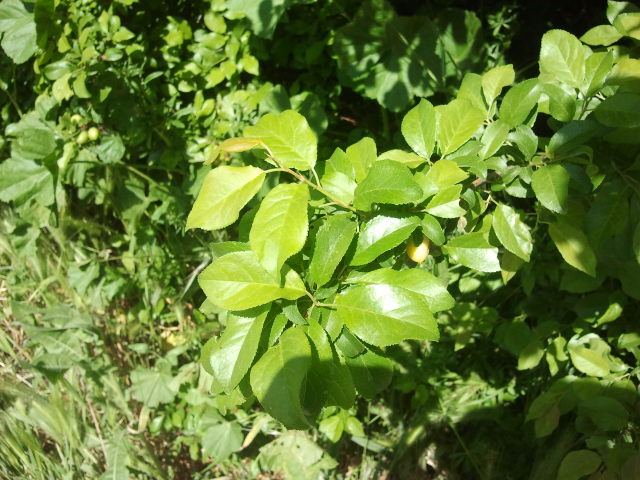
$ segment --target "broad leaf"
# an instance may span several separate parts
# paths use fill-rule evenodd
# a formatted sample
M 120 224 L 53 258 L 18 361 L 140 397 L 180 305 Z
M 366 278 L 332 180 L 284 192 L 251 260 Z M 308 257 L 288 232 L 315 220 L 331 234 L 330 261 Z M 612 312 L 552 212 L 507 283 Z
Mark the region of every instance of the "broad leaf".
M 358 286 L 337 297 L 336 302 L 338 315 L 351 331 L 361 339 L 366 342 L 379 347 L 395 344 L 407 339 L 428 340 L 437 340 L 439 335 L 436 323 L 424 298 L 420 295 L 405 289 L 382 284 Z
M 392 204 L 397 205 L 419 202 L 422 196 L 422 190 L 407 167 L 397 162 L 389 160 L 379 160 L 374 163 L 366 176 L 356 188 L 354 198 L 354 206 L 360 210 L 369 211 L 372 203 Z
M 472 137 L 472 136 L 480 127 L 484 120 L 484 114 L 482 110 L 476 108 L 467 99 L 456 99 L 446 105 L 435 107 L 437 114 L 437 141 L 442 155 L 446 155 L 455 151 Z
M 31 160 L 21 160 L 10 158 L 0 165 L 0 200 L 5 202 L 14 201 L 18 203 L 23 203 L 32 199 L 45 207 L 54 203 L 54 179 L 52 174 L 46 167 Z
M 225 422 L 209 427 L 202 437 L 202 446 L 203 454 L 208 457 L 212 457 L 217 462 L 221 462 L 227 459 L 233 453 L 241 450 L 244 437 L 241 427 L 237 422 Z
M 632 93 L 617 93 L 606 99 L 595 108 L 595 115 L 596 119 L 606 126 L 630 128 L 640 127 L 640 95 Z
M 422 157 L 428 159 L 430 158 L 434 148 L 436 135 L 436 113 L 435 109 L 431 103 L 425 99 L 421 99 L 418 105 L 410 110 L 405 116 L 402 121 L 401 128 L 402 133 L 407 143 L 411 148 L 415 152 Z
M 359 284 L 371 285 L 376 284 L 388 285 L 407 290 L 422 295 L 427 303 L 431 312 L 436 312 L 451 309 L 454 305 L 454 299 L 448 292 L 444 283 L 432 274 L 423 269 L 415 268 L 399 271 L 388 268 L 383 268 L 348 278 L 347 282 Z
M 587 120 L 575 120 L 562 126 L 551 138 L 547 147 L 548 152 L 555 157 L 567 155 L 576 149 L 581 147 L 601 129 L 597 122 L 589 119 Z
M 287 167 L 305 171 L 314 167 L 317 159 L 317 139 L 304 116 L 292 110 L 287 110 L 278 114 L 268 114 L 262 117 L 255 126 L 246 127 L 244 131 L 245 136 L 258 138 L 268 149 L 279 163 Z
M 395 247 L 407 239 L 412 232 L 419 226 L 420 222 L 417 217 L 393 217 L 378 215 L 366 223 L 358 235 L 356 250 L 353 258 L 350 264 L 355 266 L 367 264 L 385 252 Z
M 596 277 L 596 257 L 594 252 L 588 241 L 587 237 L 583 232 L 564 220 L 560 220 L 549 225 L 549 233 L 554 243 L 564 259 L 568 264 L 593 277 Z
M 177 392 L 173 381 L 173 377 L 170 372 L 170 367 L 165 360 L 153 369 L 138 367 L 131 372 L 131 378 L 132 392 L 134 397 L 148 407 L 156 407 L 161 404 L 172 402 Z
M 531 185 L 537 198 L 543 206 L 554 212 L 561 214 L 566 213 L 570 176 L 567 170 L 559 164 L 551 164 L 540 167 L 532 175 Z
M 483 145 L 479 153 L 480 158 L 485 159 L 491 157 L 503 144 L 506 139 L 510 129 L 509 125 L 500 120 L 496 120 L 487 126 L 480 140 Z
M 542 37 L 539 63 L 540 69 L 540 80 L 543 82 L 558 81 L 572 86 L 576 88 L 582 88 L 585 78 L 585 62 L 588 50 L 574 35 L 562 30 L 555 29 L 547 32 Z
M 256 354 L 264 323 L 269 310 L 269 307 L 260 307 L 252 311 L 238 312 L 227 317 L 227 325 L 221 337 L 215 344 L 204 361 L 208 362 L 216 380 L 228 394 L 235 388 L 249 370 Z
M 559 467 L 556 480 L 578 480 L 587 476 L 596 471 L 602 462 L 600 455 L 594 451 L 583 449 L 569 452 L 562 461 Z
M 528 226 L 522 222 L 517 212 L 512 208 L 504 204 L 499 204 L 494 211 L 492 221 L 492 227 L 498 238 L 505 248 L 528 263 L 533 245 L 531 234 Z
M 456 218 L 464 215 L 467 212 L 459 206 L 459 202 L 462 189 L 462 185 L 455 185 L 439 191 L 435 196 L 434 195 L 425 207 L 425 211 L 432 215 L 443 218 Z
M 594 46 L 608 46 L 618 41 L 622 36 L 614 26 L 610 25 L 599 25 L 590 29 L 579 38 L 584 43 Z
M 287 259 L 301 250 L 306 240 L 308 232 L 308 221 L 307 210 L 309 198 L 309 190 L 305 184 L 279 184 L 264 198 L 253 221 L 249 235 L 250 244 L 264 268 L 275 275 Z
M 244 310 L 265 304 L 279 298 L 294 300 L 304 295 L 306 291 L 304 284 L 296 272 L 290 269 L 286 274 L 284 286 L 261 266 L 255 253 L 250 251 L 228 253 L 213 261 L 198 277 L 199 284 L 211 302 L 222 308 L 230 310 Z
M 591 245 L 597 250 L 604 239 L 622 233 L 628 224 L 628 198 L 624 191 L 607 190 L 600 190 L 592 204 L 585 218 L 585 229 Z
M 199 194 L 187 219 L 186 228 L 200 228 L 208 230 L 214 230 L 223 228 L 235 222 L 238 218 L 241 210 L 254 196 L 260 189 L 265 177 L 265 172 L 261 169 L 249 166 L 242 167 L 220 166 L 210 171 L 205 178 Z
M 496 66 L 482 75 L 481 85 L 484 98 L 488 106 L 491 106 L 504 87 L 511 85 L 515 79 L 515 73 L 512 65 Z
M 21 1 L 17 0 L 3 0 L 0 4 L 0 32 L 3 32 L 3 37 L 1 43 L 2 47 L 7 55 L 14 63 L 19 64 L 23 63 L 31 57 L 37 50 L 37 40 L 36 23 L 34 19 L 34 14 L 27 11 Z
M 355 222 L 351 220 L 349 214 L 339 214 L 329 216 L 325 219 L 316 236 L 314 250 L 309 266 L 309 273 L 315 284 L 319 287 L 328 282 L 331 278 L 336 268 L 346 253 L 351 242 L 355 234 L 357 226 Z
M 416 175 L 416 177 L 423 189 L 425 198 L 435 194 L 442 190 L 454 185 L 468 178 L 468 174 L 459 167 L 453 160 L 442 159 L 433 163 L 433 164 L 426 174 L 422 176 Z
M 537 79 L 529 79 L 517 84 L 509 89 L 505 95 L 500 105 L 499 112 L 499 118 L 511 127 L 514 128 L 525 122 L 536 105 L 540 95 L 540 91 Z
M 352 358 L 347 356 L 346 361 L 351 372 L 356 389 L 364 398 L 369 399 L 373 398 L 376 394 L 385 389 L 391 381 L 393 373 L 393 364 L 391 360 L 367 350 L 366 352 Z
M 317 322 L 310 322 L 307 332 L 315 351 L 311 369 L 307 377 L 308 382 L 314 384 L 314 390 L 322 399 L 326 399 L 326 405 L 324 401 L 320 406 L 331 405 L 339 406 L 345 409 L 351 408 L 355 400 L 355 390 L 352 378 L 348 368 L 335 352 L 326 331 Z
M 454 238 L 445 245 L 446 252 L 453 261 L 473 269 L 485 272 L 495 272 L 500 271 L 500 265 L 498 259 L 498 249 L 489 244 L 484 233 L 478 232 L 458 236 Z
M 268 413 L 281 422 L 288 428 L 305 429 L 309 427 L 309 421 L 302 407 L 301 397 L 305 380 L 311 366 L 312 356 L 311 347 L 302 327 L 292 327 L 284 332 L 276 345 L 270 348 L 266 352 L 251 369 L 250 378 L 251 387 L 258 400 Z
M 374 140 L 368 137 L 363 138 L 346 149 L 346 159 L 351 166 L 350 178 L 354 178 L 357 182 L 361 182 L 368 174 L 371 167 L 377 159 L 377 148 Z
M 348 204 L 352 202 L 356 185 L 354 169 L 349 159 L 343 150 L 336 148 L 330 159 L 326 161 L 324 174 L 321 180 L 322 185 L 325 190 L 342 201 Z

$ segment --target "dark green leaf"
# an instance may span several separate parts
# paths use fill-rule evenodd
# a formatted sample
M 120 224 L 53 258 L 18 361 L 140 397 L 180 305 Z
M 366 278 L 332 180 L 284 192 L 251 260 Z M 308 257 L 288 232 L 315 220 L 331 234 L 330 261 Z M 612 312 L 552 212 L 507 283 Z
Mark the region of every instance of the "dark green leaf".
M 351 220 L 349 214 L 339 214 L 330 216 L 325 219 L 316 236 L 314 250 L 309 266 L 309 274 L 318 287 L 322 286 L 330 280 L 336 268 L 346 253 L 355 233 L 357 226 L 355 222 Z
M 600 465 L 602 461 L 601 457 L 594 451 L 584 449 L 569 452 L 563 459 L 558 471 L 557 480 L 578 480 L 596 471 Z
M 579 229 L 564 220 L 559 220 L 549 226 L 549 233 L 552 239 L 565 261 L 570 265 L 593 277 L 596 277 L 596 257 L 586 235 Z
M 366 352 L 353 358 L 347 357 L 346 361 L 352 375 L 356 389 L 365 398 L 370 399 L 389 385 L 391 381 L 393 373 L 393 364 L 390 359 L 380 356 L 370 351 Z

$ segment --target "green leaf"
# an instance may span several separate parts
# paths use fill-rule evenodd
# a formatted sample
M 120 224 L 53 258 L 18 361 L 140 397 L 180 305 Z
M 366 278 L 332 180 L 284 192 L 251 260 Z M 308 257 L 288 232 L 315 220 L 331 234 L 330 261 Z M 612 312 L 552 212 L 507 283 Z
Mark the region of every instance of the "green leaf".
M 227 393 L 231 392 L 240 382 L 251 366 L 257 351 L 265 320 L 270 307 L 262 307 L 252 311 L 238 312 L 234 314 L 229 314 L 227 318 L 227 325 L 222 335 L 209 352 L 208 357 L 202 360 L 208 363 L 216 380 Z
M 432 215 L 443 218 L 456 218 L 464 215 L 467 212 L 459 206 L 459 202 L 462 189 L 462 185 L 453 185 L 455 186 L 448 187 L 440 191 L 434 196 L 431 199 L 425 207 L 426 212 Z
M 416 176 L 423 189 L 425 198 L 435 194 L 468 178 L 468 174 L 459 167 L 453 160 L 441 159 L 433 163 L 427 174 L 420 178 L 417 173 Z
M 586 97 L 592 96 L 604 86 L 605 81 L 610 74 L 613 74 L 612 69 L 614 61 L 614 56 L 612 52 L 596 52 L 589 57 L 586 62 L 586 89 L 583 89 Z
M 547 147 L 548 152 L 555 157 L 568 155 L 576 149 L 581 147 L 602 128 L 597 123 L 592 120 L 575 120 L 561 127 L 551 138 Z
M 173 382 L 173 377 L 170 372 L 170 367 L 167 362 L 163 362 L 154 369 L 138 367 L 131 372 L 131 385 L 133 396 L 147 407 L 156 407 L 161 404 L 172 402 L 177 392 Z
M 624 405 L 617 400 L 613 398 L 605 396 L 597 396 L 583 399 L 578 406 L 579 414 L 586 415 L 601 431 L 618 432 L 623 430 L 627 425 L 629 418 L 629 414 Z
M 228 0 L 226 6 L 230 14 L 234 16 L 241 15 L 248 19 L 252 30 L 258 37 L 271 38 L 276 27 L 281 17 L 290 6 L 299 3 L 303 3 L 304 0 Z
M 366 223 L 358 235 L 356 250 L 350 265 L 357 266 L 369 263 L 383 253 L 395 247 L 407 239 L 412 232 L 419 226 L 419 219 L 416 217 L 393 217 L 378 215 Z
M 373 164 L 367 175 L 357 187 L 354 196 L 354 206 L 360 210 L 369 211 L 372 203 L 392 204 L 397 205 L 419 202 L 422 196 L 422 189 L 415 181 L 409 169 L 405 166 L 397 162 L 389 160 L 379 160 Z
M 279 163 L 287 167 L 303 171 L 312 169 L 315 165 L 317 157 L 317 139 L 304 116 L 292 110 L 287 110 L 278 114 L 268 114 L 262 117 L 255 126 L 246 127 L 243 134 L 247 137 L 254 137 L 260 139 Z
M 519 83 L 508 90 L 501 103 L 499 110 L 499 118 L 513 128 L 524 123 L 537 103 L 540 95 L 539 83 L 537 79 L 530 79 Z
M 481 138 L 482 148 L 478 154 L 483 160 L 492 156 L 503 144 L 506 139 L 510 129 L 509 125 L 500 120 L 496 120 L 487 126 Z
M 347 148 L 346 153 L 346 159 L 351 166 L 350 177 L 355 179 L 359 184 L 367 176 L 371 167 L 377 159 L 377 151 L 375 141 L 369 137 L 365 137 Z
M 596 471 L 602 462 L 601 456 L 593 451 L 584 449 L 569 452 L 561 462 L 556 480 L 578 480 Z
M 326 163 L 324 172 L 321 183 L 325 190 L 345 203 L 350 204 L 353 200 L 354 192 L 357 185 L 355 179 L 355 173 L 349 159 L 343 150 L 336 148 L 331 157 Z
M 126 480 L 130 479 L 128 466 L 129 462 L 129 447 L 124 430 L 116 430 L 109 439 L 105 453 L 107 468 L 101 480 Z
M 554 212 L 561 214 L 565 214 L 567 210 L 568 195 L 570 176 L 567 170 L 559 164 L 545 165 L 536 170 L 532 175 L 531 185 L 537 198 L 543 206 Z
M 633 249 L 636 261 L 640 264 L 640 222 L 636 227 L 634 232 L 632 241 Z
M 597 194 L 585 218 L 585 229 L 591 245 L 597 250 L 604 239 L 622 233 L 628 224 L 628 215 L 629 207 L 628 198 L 626 193 L 611 189 L 610 191 L 602 190 Z
M 306 289 L 298 274 L 291 270 L 286 273 L 284 286 L 281 287 L 279 282 L 261 266 L 255 253 L 250 251 L 229 253 L 215 260 L 199 275 L 198 280 L 200 286 L 211 302 L 222 308 L 230 310 L 244 310 L 265 304 L 279 298 L 294 300 L 306 294 Z
M 548 99 L 548 111 L 554 119 L 563 122 L 568 122 L 573 120 L 576 111 L 577 101 L 576 90 L 572 88 L 563 88 L 562 84 L 548 83 L 543 85 L 543 91 L 546 95 Z
M 254 196 L 261 189 L 266 173 L 261 169 L 249 166 L 242 167 L 220 166 L 207 173 L 192 209 L 187 219 L 186 228 L 200 228 L 208 230 L 215 230 L 229 226 L 237 220 L 241 210 Z
M 235 422 L 225 422 L 209 427 L 204 434 L 202 438 L 202 446 L 204 457 L 212 457 L 217 463 L 225 460 L 233 453 L 242 449 L 242 444 L 244 437 L 242 430 L 239 424 Z
M 36 25 L 33 13 L 29 13 L 25 8 L 22 2 L 18 0 L 3 0 L 0 4 L 0 32 L 4 33 L 1 44 L 6 54 L 14 63 L 19 64 L 23 63 L 36 53 L 37 49 L 37 38 Z
M 302 407 L 301 398 L 304 383 L 311 364 L 311 347 L 302 327 L 291 327 L 282 334 L 277 344 L 270 348 L 266 352 L 251 369 L 250 378 L 251 387 L 258 400 L 268 413 L 281 422 L 288 428 L 305 429 L 310 426 L 309 421 Z
M 517 212 L 509 206 L 504 204 L 498 204 L 493 214 L 492 223 L 492 227 L 498 238 L 505 248 L 525 261 L 529 261 L 533 245 L 530 231 L 528 226 L 522 222 Z
M 481 82 L 483 95 L 488 106 L 491 106 L 504 87 L 511 85 L 515 79 L 515 72 L 512 65 L 501 66 L 495 67 L 483 74 Z
M 14 201 L 18 203 L 23 203 L 32 199 L 44 206 L 52 205 L 55 199 L 54 194 L 54 179 L 52 174 L 46 167 L 31 160 L 21 160 L 10 158 L 0 165 L 0 200 L 5 202 Z
M 402 121 L 401 128 L 402 134 L 410 148 L 423 158 L 429 159 L 434 150 L 436 135 L 436 113 L 435 109 L 431 103 L 425 99 L 421 99 L 418 105 L 410 110 L 404 117 Z
M 500 265 L 498 259 L 498 249 L 489 244 L 483 232 L 475 232 L 456 237 L 447 243 L 444 247 L 450 258 L 455 262 L 466 266 L 473 269 L 485 272 L 495 272 L 500 271 Z
M 610 351 L 610 346 L 595 334 L 588 334 L 581 337 L 578 334 L 569 340 L 567 347 L 571 361 L 575 368 L 584 374 L 595 377 L 602 377 L 606 376 L 610 373 L 609 362 L 606 357 Z
M 355 389 L 351 375 L 346 365 L 340 360 L 333 347 L 326 331 L 316 322 L 310 322 L 307 333 L 315 350 L 314 359 L 307 380 L 316 384 L 315 392 L 319 392 L 321 398 L 327 401 L 319 406 L 335 405 L 345 409 L 351 408 L 355 400 Z
M 309 190 L 305 184 L 279 184 L 267 194 L 263 200 L 253 221 L 249 235 L 250 245 L 265 269 L 274 274 L 278 273 L 287 259 L 301 250 L 306 240 L 308 232 L 308 221 L 307 210 L 309 198 Z
M 437 219 L 431 215 L 425 214 L 423 217 L 421 224 L 422 230 L 424 235 L 428 237 L 435 245 L 442 245 L 445 241 L 445 236 L 442 227 Z
M 558 81 L 572 86 L 576 88 L 582 88 L 585 78 L 585 63 L 588 50 L 574 35 L 562 30 L 555 29 L 547 32 L 542 37 L 539 63 L 540 69 L 540 82 L 545 82 Z
M 370 285 L 378 284 L 391 286 L 407 290 L 423 296 L 431 312 L 436 312 L 451 309 L 454 305 L 454 299 L 448 292 L 445 285 L 440 279 L 423 269 L 415 268 L 399 271 L 388 268 L 383 268 L 352 277 L 348 278 L 347 282 L 352 283 Z
M 614 26 L 610 25 L 599 25 L 590 29 L 584 34 L 580 38 L 581 41 L 586 44 L 596 46 L 608 46 L 618 41 L 622 36 Z
M 377 157 L 377 161 L 386 160 L 390 160 L 404 165 L 409 168 L 415 168 L 427 162 L 425 159 L 419 156 L 414 153 L 402 151 L 397 149 L 393 149 L 382 153 Z
M 532 337 L 528 343 L 518 355 L 518 361 L 517 370 L 526 370 L 534 368 L 539 364 L 545 352 L 544 346 L 538 338 Z
M 351 220 L 349 214 L 339 214 L 329 216 L 325 219 L 316 236 L 313 254 L 309 266 L 309 273 L 315 284 L 319 287 L 327 283 L 331 278 L 336 268 L 346 253 L 351 243 L 356 231 L 357 226 L 355 222 Z
M 393 373 L 393 364 L 390 359 L 380 356 L 370 351 L 366 352 L 353 358 L 347 356 L 346 361 L 352 375 L 356 389 L 365 399 L 371 399 L 378 393 L 387 387 L 391 381 Z
M 336 443 L 341 437 L 344 430 L 344 421 L 341 415 L 335 415 L 328 418 L 323 419 L 318 426 L 318 430 L 326 436 L 332 443 Z
M 373 345 L 381 347 L 399 343 L 404 340 L 412 339 L 423 340 L 438 340 L 439 336 L 437 325 L 424 298 L 420 295 L 405 289 L 383 284 L 372 284 L 374 285 L 358 286 L 349 290 L 336 298 L 336 312 L 340 318 L 354 334 L 364 341 Z
M 456 99 L 446 105 L 435 107 L 437 115 L 437 142 L 443 156 L 453 152 L 469 140 L 480 127 L 484 120 L 484 115 L 483 111 L 475 107 L 467 99 Z
M 606 99 L 596 107 L 594 113 L 597 120 L 606 126 L 615 127 L 634 128 L 640 126 L 640 95 L 632 93 L 617 93 Z
M 583 232 L 564 220 L 560 220 L 549 225 L 549 233 L 554 243 L 564 259 L 568 264 L 593 277 L 596 277 L 596 257 L 590 245 L 586 236 Z

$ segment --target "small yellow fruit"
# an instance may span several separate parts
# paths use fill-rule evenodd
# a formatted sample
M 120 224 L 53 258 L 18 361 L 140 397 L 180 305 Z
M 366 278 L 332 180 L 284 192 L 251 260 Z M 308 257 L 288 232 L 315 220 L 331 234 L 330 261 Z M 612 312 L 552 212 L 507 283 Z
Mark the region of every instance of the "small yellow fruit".
M 95 127 L 91 127 L 88 131 L 88 138 L 93 141 L 97 140 L 100 134 L 99 130 Z
M 73 114 L 70 119 L 72 123 L 76 124 L 80 124 L 82 121 L 82 116 L 78 114 Z
M 81 145 L 86 143 L 89 139 L 87 132 L 83 130 L 78 135 L 76 139 L 76 142 Z
M 425 236 L 423 236 L 423 241 L 419 245 L 415 245 L 412 239 L 410 239 L 407 248 L 407 254 L 410 259 L 417 263 L 423 263 L 427 259 L 429 252 L 430 240 Z

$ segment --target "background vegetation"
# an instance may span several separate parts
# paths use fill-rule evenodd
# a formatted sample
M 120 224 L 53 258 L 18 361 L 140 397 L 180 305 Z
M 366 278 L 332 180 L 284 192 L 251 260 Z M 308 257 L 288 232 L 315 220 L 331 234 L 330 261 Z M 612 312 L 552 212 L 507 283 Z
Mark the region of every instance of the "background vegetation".
M 436 478 L 627 479 L 640 477 L 638 414 L 640 259 L 638 150 L 640 61 L 637 7 L 623 2 L 524 2 L 292 0 L 281 1 L 1 0 L 0 5 L 0 259 L 0 308 L 0 476 L 11 478 Z M 531 257 L 490 274 L 435 247 L 423 267 L 446 282 L 453 302 L 436 316 L 440 341 L 405 341 L 376 352 L 375 376 L 356 383 L 358 398 L 347 408 L 331 405 L 319 411 L 311 429 L 289 430 L 266 412 L 244 383 L 227 390 L 217 385 L 201 349 L 212 338 L 221 338 L 228 315 L 207 299 L 195 280 L 221 251 L 211 244 L 247 238 L 251 215 L 219 231 L 185 230 L 186 221 L 219 145 L 265 116 L 292 109 L 302 113 L 319 139 L 318 163 L 325 165 L 337 146 L 344 149 L 366 137 L 374 138 L 379 152 L 416 149 L 402 126 L 405 115 L 425 97 L 435 106 L 471 96 L 476 76 L 513 63 L 516 76 L 501 86 L 487 108 L 484 127 L 508 117 L 506 105 L 532 104 L 510 126 L 481 164 L 456 159 L 465 176 L 456 200 L 464 211 L 435 220 L 448 242 L 466 230 L 484 234 L 502 257 Z M 545 70 L 540 48 L 544 33 L 553 28 L 579 35 L 600 61 L 580 83 Z M 479 186 L 479 206 L 487 196 L 519 212 L 506 220 L 532 238 L 533 251 L 505 240 L 490 220 L 482 222 L 473 192 Z M 215 164 L 266 166 L 264 154 L 222 152 Z M 400 270 L 416 266 L 406 258 L 404 237 L 379 264 Z M 355 336 L 337 345 L 342 356 L 362 360 L 368 351 Z M 245 213 L 253 211 L 284 177 L 270 175 Z M 464 140 L 463 154 L 473 156 L 487 138 L 480 129 Z M 578 238 L 578 252 L 563 249 L 561 238 Z M 533 172 L 548 172 L 545 181 L 532 180 Z

